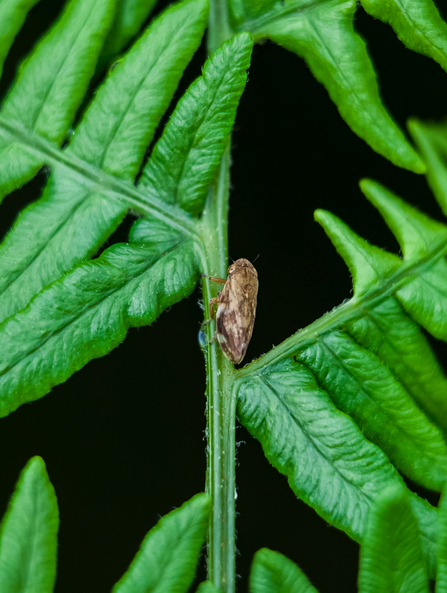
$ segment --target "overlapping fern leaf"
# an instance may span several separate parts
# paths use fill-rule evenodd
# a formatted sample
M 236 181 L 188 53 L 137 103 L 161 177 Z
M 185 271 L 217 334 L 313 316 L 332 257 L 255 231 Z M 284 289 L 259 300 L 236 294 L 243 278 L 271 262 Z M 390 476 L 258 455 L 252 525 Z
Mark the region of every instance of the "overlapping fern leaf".
M 406 203 L 376 182 L 363 180 L 361 187 L 366 196 L 380 212 L 401 246 L 402 258 L 370 245 L 330 212 L 316 211 L 315 218 L 321 224 L 350 269 L 355 292 L 352 299 L 290 338 L 243 370 L 236 385 L 239 419 L 261 443 L 268 458 L 277 469 L 286 475 L 294 492 L 331 523 L 344 530 L 355 539 L 362 540 L 370 505 L 378 494 L 388 486 L 401 484 L 402 480 L 395 468 L 426 488 L 441 491 L 447 479 L 447 381 L 422 329 L 442 340 L 447 340 L 447 226 L 428 217 Z M 447 213 L 446 171 L 447 137 L 445 128 L 427 127 L 414 122 L 411 129 L 424 154 L 429 174 L 442 210 Z M 411 505 L 420 522 L 422 546 L 434 569 L 433 544 L 436 532 L 436 513 L 426 502 L 411 495 Z
M 358 593 L 427 593 L 431 590 L 418 535 L 417 522 L 412 510 L 408 493 L 401 487 L 395 486 L 386 489 L 376 498 L 368 518 L 366 533 L 361 549 L 358 578 Z M 255 554 L 250 577 L 250 593 L 317 593 L 303 572 L 290 560 L 281 554 L 265 548 Z M 445 495 L 442 497 L 439 510 L 439 540 L 436 551 L 438 565 L 435 589 L 436 593 L 444 593 L 447 589 L 447 574 L 446 570 L 447 558 L 447 508 Z
M 19 74 L 0 110 L 0 198 L 32 178 L 43 165 L 51 165 L 51 175 L 41 198 L 23 211 L 0 247 L 0 334 L 4 346 L 0 364 L 0 416 L 9 413 L 22 403 L 38 398 L 94 357 L 105 354 L 123 339 L 128 327 L 152 322 L 164 308 L 190 294 L 204 265 L 198 262 L 201 241 L 199 219 L 208 189 L 226 145 L 245 80 L 252 40 L 246 32 L 229 40 L 205 65 L 203 76 L 194 83 L 179 104 L 145 166 L 144 156 L 187 64 L 197 48 L 206 25 L 208 8 L 204 0 L 187 0 L 169 9 L 146 30 L 129 52 L 117 62 L 69 139 L 67 147 L 61 150 L 99 60 L 105 64 L 111 55 L 120 50 L 145 19 L 152 5 L 114 0 L 71 0 L 60 19 L 21 66 Z M 392 122 L 375 94 L 341 87 L 334 93 L 380 126 L 380 133 L 372 126 L 367 140 L 374 146 L 373 135 L 382 137 L 383 153 L 397 162 L 405 152 L 406 166 L 422 169 L 419 159 Z M 248 8 L 245 23 L 235 18 L 232 26 L 251 30 L 260 38 L 259 23 L 288 24 L 296 10 L 323 28 L 330 5 L 353 15 L 351 3 L 316 3 L 302 10 L 288 5 L 284 15 L 259 3 Z M 3 60 L 33 1 L 6 0 L 1 4 L 0 56 Z M 113 246 L 96 261 L 73 268 L 94 256 L 131 208 L 144 218 L 133 227 L 129 245 Z M 362 67 L 352 75 L 363 89 L 366 69 Z M 344 62 L 330 67 L 348 81 Z M 363 94 L 362 109 L 351 98 Z M 441 22 L 431 15 L 432 33 Z M 351 41 L 357 39 L 352 30 L 346 33 Z M 433 44 L 428 33 L 425 38 L 429 49 Z M 432 55 L 440 62 L 441 49 Z
M 194 82 L 179 103 L 147 163 L 142 167 L 146 151 L 186 66 L 199 45 L 207 22 L 208 8 L 206 0 L 187 0 L 169 9 L 148 28 L 99 89 L 64 150 L 57 148 L 64 140 L 93 72 L 104 40 L 113 21 L 114 0 L 72 0 L 59 21 L 22 66 L 16 82 L 0 110 L 0 182 L 2 196 L 29 180 L 46 163 L 53 168 L 42 197 L 22 212 L 0 248 L 0 312 L 2 348 L 0 367 L 0 415 L 6 415 L 22 403 L 40 397 L 91 359 L 106 354 L 123 339 L 129 326 L 151 323 L 167 307 L 189 294 L 194 289 L 201 268 L 197 219 L 226 145 L 244 85 L 253 41 L 247 32 L 229 40 L 209 58 L 199 79 Z M 110 247 L 95 261 L 79 264 L 93 256 L 122 220 L 130 207 L 145 216 L 131 230 L 129 243 Z M 21 13 L 9 26 L 19 25 L 23 19 Z
M 0 247 L 0 417 L 26 402 L 39 398 L 93 358 L 104 355 L 124 339 L 128 327 L 151 323 L 165 308 L 191 293 L 203 268 L 200 215 L 228 139 L 245 82 L 252 46 L 252 35 L 242 32 L 228 40 L 207 60 L 202 74 L 180 101 L 146 164 L 145 155 L 185 68 L 200 43 L 208 17 L 207 0 L 185 0 L 164 12 L 114 67 L 62 149 L 93 74 L 125 46 L 151 9 L 151 3 L 133 21 L 132 33 L 117 28 L 116 10 L 127 3 L 114 0 L 71 0 L 59 20 L 21 66 L 17 79 L 0 109 L 0 198 L 32 179 L 45 164 L 52 170 L 42 197 L 23 211 Z M 379 210 L 401 244 L 403 259 L 368 244 L 332 214 L 319 211 L 315 215 L 352 271 L 355 297 L 238 373 L 234 386 L 240 421 L 259 439 L 269 460 L 288 478 L 293 491 L 330 522 L 358 540 L 365 538 L 368 512 L 380 493 L 389 487 L 405 489 L 399 471 L 426 488 L 440 491 L 447 478 L 447 381 L 421 329 L 440 339 L 447 339 L 447 227 L 424 216 L 375 182 L 363 181 L 362 190 Z M 399 165 L 421 172 L 425 167 L 443 212 L 447 215 L 447 131 L 414 123 L 411 130 L 424 156 L 425 166 L 381 105 L 372 67 L 361 39 L 353 33 L 354 1 L 244 2 L 232 1 L 231 31 L 249 31 L 258 39 L 269 37 L 305 57 L 317 78 L 325 83 L 345 120 L 377 150 Z M 390 23 L 407 46 L 427 54 L 446 67 L 445 26 L 430 1 L 384 3 L 364 1 L 365 10 Z M 28 510 L 42 512 L 42 551 L 53 556 L 36 559 L 34 567 L 45 569 L 43 591 L 52 589 L 57 507 L 41 461 L 32 462 L 22 482 L 15 500 L 25 500 Z M 418 523 L 418 544 L 431 573 L 435 573 L 436 510 L 414 494 L 405 493 L 407 503 Z M 0 65 L 35 0 L 3 0 L 0 4 Z M 142 216 L 132 227 L 128 243 L 111 246 L 96 259 L 92 259 L 131 208 Z M 204 536 L 207 501 L 202 497 L 190 514 L 200 519 L 192 530 L 193 552 L 184 580 L 187 585 Z M 24 573 L 21 556 L 11 560 L 0 546 L 0 583 Z M 132 582 L 146 556 L 145 546 L 115 591 L 137 591 Z M 26 511 L 8 513 L 1 536 L 27 528 Z M 103 51 L 104 41 L 113 38 L 117 47 Z M 46 503 L 29 501 L 42 490 Z M 26 544 L 29 538 L 25 532 L 17 540 Z M 7 566 L 20 567 L 10 576 Z

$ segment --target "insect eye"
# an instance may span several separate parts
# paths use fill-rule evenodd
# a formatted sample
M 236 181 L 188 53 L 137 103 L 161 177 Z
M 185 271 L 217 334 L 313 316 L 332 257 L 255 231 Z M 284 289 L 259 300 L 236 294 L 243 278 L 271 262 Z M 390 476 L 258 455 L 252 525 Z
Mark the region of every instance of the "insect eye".
M 228 271 L 229 273 L 233 273 L 235 269 L 235 266 L 230 266 L 229 270 Z

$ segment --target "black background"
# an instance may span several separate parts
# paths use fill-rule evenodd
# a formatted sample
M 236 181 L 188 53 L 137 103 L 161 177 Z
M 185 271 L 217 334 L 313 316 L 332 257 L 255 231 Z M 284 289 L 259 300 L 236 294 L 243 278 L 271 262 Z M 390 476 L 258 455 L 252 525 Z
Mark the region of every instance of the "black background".
M 109 355 L 91 363 L 41 400 L 24 406 L 0 422 L 0 512 L 5 509 L 20 471 L 32 455 L 42 455 L 57 493 L 61 519 L 56 593 L 107 592 L 122 575 L 147 531 L 165 514 L 204 488 L 205 467 L 204 363 L 196 340 L 202 315 L 199 291 L 163 314 L 152 327 L 130 330 L 124 343 Z M 234 135 L 230 221 L 230 257 L 256 259 L 260 285 L 256 325 L 246 362 L 262 354 L 352 295 L 349 273 L 312 215 L 316 208 L 328 208 L 373 243 L 398 253 L 398 244 L 373 207 L 362 196 L 357 185 L 362 176 L 377 179 L 420 208 L 440 220 L 441 215 L 423 177 L 398 169 L 374 152 L 348 129 L 321 85 L 317 83 L 303 61 L 270 43 L 255 47 L 247 88 L 240 103 Z M 356 590 L 358 546 L 345 535 L 328 525 L 293 495 L 285 479 L 266 462 L 259 445 L 242 427 L 238 427 L 237 510 L 239 591 L 246 591 L 249 566 L 254 552 L 263 545 L 282 552 L 301 566 L 321 593 Z M 358 9 L 355 28 L 367 39 L 369 51 L 378 72 L 384 102 L 402 127 L 409 116 L 439 120 L 447 114 L 447 76 L 436 63 L 403 47 L 390 28 Z M 19 60 L 58 14 L 63 2 L 43 0 L 33 9 L 8 58 L 0 88 L 2 96 L 12 80 Z M 2 207 L 0 224 L 4 233 L 22 207 L 38 197 L 48 175 L 44 170 L 29 185 L 7 197 Z M 205 53 L 203 45 L 185 73 L 175 101 L 200 72 Z M 108 242 L 125 240 L 131 222 L 129 218 Z M 447 361 L 447 348 L 436 342 L 435 347 L 442 365 Z M 436 496 L 417 490 L 436 504 Z M 206 575 L 201 565 L 200 578 Z

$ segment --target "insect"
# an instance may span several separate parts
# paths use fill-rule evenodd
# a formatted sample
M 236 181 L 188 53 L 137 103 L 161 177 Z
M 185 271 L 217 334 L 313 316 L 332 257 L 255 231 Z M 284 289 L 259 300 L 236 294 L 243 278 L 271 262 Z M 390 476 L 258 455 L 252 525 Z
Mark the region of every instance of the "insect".
M 211 343 L 217 339 L 224 354 L 232 363 L 237 364 L 243 360 L 252 335 L 255 317 L 258 287 L 258 277 L 256 269 L 248 260 L 241 258 L 228 267 L 228 275 L 227 280 L 210 276 L 209 280 L 216 282 L 224 283 L 224 287 L 217 297 L 211 299 L 209 303 L 211 319 L 214 319 L 214 304 L 218 305 L 216 317 L 216 331 Z

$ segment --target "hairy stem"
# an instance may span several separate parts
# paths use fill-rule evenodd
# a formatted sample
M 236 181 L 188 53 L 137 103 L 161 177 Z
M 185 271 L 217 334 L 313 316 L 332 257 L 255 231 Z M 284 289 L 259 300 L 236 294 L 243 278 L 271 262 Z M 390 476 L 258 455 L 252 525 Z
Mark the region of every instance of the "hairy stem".
M 207 465 L 206 490 L 210 494 L 212 507 L 208 535 L 208 578 L 223 593 L 235 593 L 235 439 L 236 405 L 232 389 L 235 372 L 233 365 L 226 359 L 217 343 L 210 345 L 215 329 L 215 322 L 208 323 L 207 334 L 206 362 L 207 380 Z M 228 148 L 222 159 L 217 179 L 210 191 L 201 222 L 205 251 L 202 258 L 206 274 L 226 279 L 228 263 L 228 212 L 229 188 L 230 148 Z M 229 24 L 227 0 L 211 0 L 207 44 L 208 55 L 233 35 Z M 217 295 L 219 289 L 208 279 L 204 279 L 203 286 L 205 317 L 208 321 L 210 315 L 208 306 L 209 300 Z
M 224 593 L 234 593 L 235 587 L 235 405 L 232 387 L 235 372 L 232 364 L 226 359 L 217 343 L 209 344 L 215 330 L 215 322 L 208 324 L 206 356 L 207 376 L 207 471 L 206 488 L 212 499 L 212 507 L 208 538 L 208 578 Z M 209 195 L 202 219 L 205 252 L 202 257 L 205 274 L 226 278 L 228 257 L 227 248 L 227 226 L 229 183 L 229 149 L 222 159 L 218 178 Z M 205 317 L 209 319 L 208 301 L 218 293 L 218 287 L 208 279 L 204 279 L 203 286 Z

